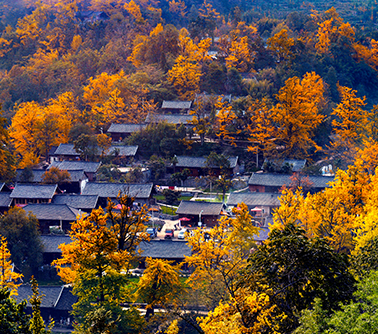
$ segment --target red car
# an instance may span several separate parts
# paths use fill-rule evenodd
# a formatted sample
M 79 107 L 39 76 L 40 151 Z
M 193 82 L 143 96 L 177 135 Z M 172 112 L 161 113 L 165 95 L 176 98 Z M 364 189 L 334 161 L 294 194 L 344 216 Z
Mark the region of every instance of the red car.
M 174 236 L 174 230 L 172 229 L 166 229 L 165 233 L 165 237 L 163 238 L 168 239 L 172 239 Z

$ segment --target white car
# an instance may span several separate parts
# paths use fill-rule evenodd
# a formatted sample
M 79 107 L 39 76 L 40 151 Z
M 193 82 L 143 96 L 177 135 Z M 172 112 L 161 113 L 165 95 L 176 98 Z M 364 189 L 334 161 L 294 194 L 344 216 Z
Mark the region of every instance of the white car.
M 183 229 L 179 231 L 177 238 L 180 239 L 185 239 L 185 236 L 187 232 L 187 229 Z

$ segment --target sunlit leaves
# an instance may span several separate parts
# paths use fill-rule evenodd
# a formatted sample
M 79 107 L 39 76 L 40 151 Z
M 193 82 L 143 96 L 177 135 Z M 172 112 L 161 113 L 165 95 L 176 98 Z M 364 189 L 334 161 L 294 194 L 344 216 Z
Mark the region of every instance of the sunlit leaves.
M 17 295 L 17 289 L 22 283 L 18 281 L 23 277 L 23 275 L 15 272 L 10 258 L 11 256 L 8 246 L 6 238 L 2 236 L 0 246 L 0 284 L 1 288 L 6 288 L 10 289 L 12 295 Z

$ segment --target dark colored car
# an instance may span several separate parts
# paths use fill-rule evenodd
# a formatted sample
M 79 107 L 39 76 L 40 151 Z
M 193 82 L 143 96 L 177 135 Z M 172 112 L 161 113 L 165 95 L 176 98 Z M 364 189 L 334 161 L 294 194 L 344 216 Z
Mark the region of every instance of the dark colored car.
M 157 237 L 157 229 L 155 228 L 147 228 L 146 231 L 149 235 L 152 240 L 154 238 Z
M 165 237 L 163 238 L 168 239 L 172 239 L 174 236 L 174 230 L 172 229 L 166 229 L 165 233 Z

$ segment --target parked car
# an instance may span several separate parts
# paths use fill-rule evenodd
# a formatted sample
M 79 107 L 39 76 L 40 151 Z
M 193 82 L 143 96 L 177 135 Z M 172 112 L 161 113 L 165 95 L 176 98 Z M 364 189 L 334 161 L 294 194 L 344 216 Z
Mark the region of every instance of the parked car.
M 174 230 L 172 229 L 166 229 L 165 233 L 165 237 L 163 238 L 167 239 L 171 239 L 174 238 Z
M 152 240 L 154 238 L 157 237 L 157 229 L 155 228 L 147 228 L 146 232 L 147 232 Z
M 185 239 L 185 237 L 188 231 L 187 229 L 183 229 L 179 231 L 177 238 L 180 239 Z

